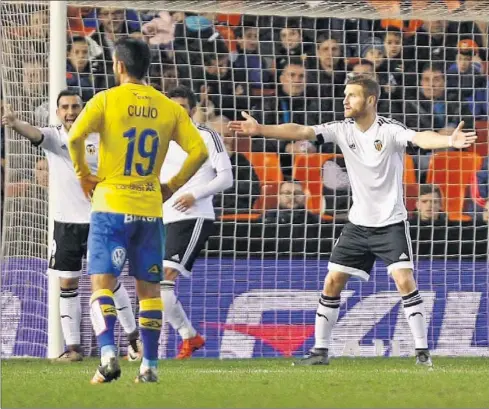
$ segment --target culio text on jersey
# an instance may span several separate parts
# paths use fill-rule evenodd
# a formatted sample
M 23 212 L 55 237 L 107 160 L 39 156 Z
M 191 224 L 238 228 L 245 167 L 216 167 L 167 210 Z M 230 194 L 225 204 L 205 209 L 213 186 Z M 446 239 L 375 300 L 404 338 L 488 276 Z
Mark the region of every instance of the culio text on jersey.
M 158 111 L 156 108 L 147 106 L 132 105 L 128 105 L 128 115 L 134 117 L 139 117 L 156 119 L 158 116 Z
M 159 218 L 157 217 L 153 217 L 139 216 L 135 215 L 125 214 L 124 217 L 124 222 L 125 224 L 132 223 L 138 221 L 140 221 L 152 223 L 156 222 Z

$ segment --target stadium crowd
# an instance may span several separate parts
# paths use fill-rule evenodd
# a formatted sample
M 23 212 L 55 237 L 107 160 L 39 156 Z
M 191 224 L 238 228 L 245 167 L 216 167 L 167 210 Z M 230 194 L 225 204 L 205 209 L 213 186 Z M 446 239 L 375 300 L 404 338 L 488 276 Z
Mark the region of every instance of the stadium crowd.
M 450 134 L 459 121 L 464 120 L 466 129 L 478 129 L 479 141 L 469 152 L 454 151 L 434 153 L 409 147 L 406 155 L 404 181 L 415 251 L 421 255 L 446 255 L 486 256 L 489 215 L 488 111 L 489 107 L 488 69 L 488 21 L 420 21 L 254 16 L 80 7 L 70 6 L 68 11 L 67 86 L 79 92 L 86 103 L 96 92 L 115 85 L 111 56 L 115 40 L 124 36 L 139 37 L 150 45 L 153 56 L 148 81 L 164 94 L 178 84 L 190 87 L 200 96 L 194 122 L 206 124 L 221 134 L 233 165 L 234 186 L 214 199 L 220 222 L 215 235 L 209 242 L 209 251 L 247 255 L 253 253 L 275 256 L 279 254 L 309 255 L 329 253 L 350 208 L 350 188 L 341 151 L 332 144 L 317 146 L 308 142 L 284 143 L 259 137 L 247 138 L 228 132 L 227 123 L 246 111 L 265 124 L 297 123 L 309 125 L 343 120 L 343 89 L 348 73 L 371 73 L 382 86 L 378 114 L 395 119 L 418 131 L 429 130 Z M 8 199 L 2 209 L 9 213 L 4 229 L 17 229 L 11 236 L 16 255 L 45 254 L 47 239 L 48 167 L 44 157 L 31 164 L 32 152 L 23 141 L 13 139 L 8 142 L 9 168 L 1 194 Z M 11 12 L 1 31 L 11 39 L 4 43 L 4 52 L 16 56 L 17 90 L 8 92 L 17 111 L 33 124 L 45 125 L 48 119 L 47 80 L 48 10 L 40 8 L 31 13 Z M 2 177 L 5 150 L 2 145 Z

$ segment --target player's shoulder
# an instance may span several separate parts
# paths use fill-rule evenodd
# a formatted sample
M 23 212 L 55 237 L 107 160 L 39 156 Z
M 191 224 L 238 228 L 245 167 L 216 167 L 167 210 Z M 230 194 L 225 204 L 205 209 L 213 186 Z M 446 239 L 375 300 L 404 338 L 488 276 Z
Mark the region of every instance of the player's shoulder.
M 343 127 L 341 126 L 348 127 L 354 125 L 354 120 L 351 118 L 346 118 L 342 120 L 337 120 L 324 123 L 323 125 L 328 126 L 332 126 Z
M 404 129 L 404 130 L 408 129 L 403 123 L 391 118 L 387 118 L 382 116 L 377 116 L 377 121 L 380 127 L 384 127 L 384 129 L 389 130 L 397 130 L 400 128 Z
M 60 135 L 64 132 L 64 129 L 62 125 L 47 125 L 49 126 L 41 127 L 39 128 L 41 132 L 41 133 L 45 134 Z
M 214 130 L 202 124 L 195 124 L 201 136 L 206 144 L 211 146 L 215 148 L 219 152 L 224 151 L 223 142 L 222 138 L 220 134 Z

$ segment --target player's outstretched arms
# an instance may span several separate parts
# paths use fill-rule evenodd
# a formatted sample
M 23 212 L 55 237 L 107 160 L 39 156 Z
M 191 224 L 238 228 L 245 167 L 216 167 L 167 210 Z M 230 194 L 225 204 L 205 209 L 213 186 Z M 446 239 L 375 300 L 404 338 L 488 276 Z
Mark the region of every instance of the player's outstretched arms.
M 42 138 L 42 133 L 39 128 L 37 128 L 24 121 L 21 121 L 17 118 L 10 105 L 5 105 L 2 117 L 2 125 L 9 127 L 35 144 L 41 142 Z
M 260 124 L 251 116 L 247 112 L 242 112 L 242 116 L 246 119 L 243 121 L 231 121 L 228 125 L 229 130 L 242 134 L 253 136 L 259 135 L 265 137 L 290 141 L 307 140 L 316 141 L 316 136 L 313 127 L 290 123 L 278 125 L 264 125 Z
M 451 135 L 442 135 L 436 132 L 432 131 L 417 132 L 414 137 L 412 142 L 416 145 L 423 149 L 440 149 L 452 147 L 459 149 L 469 148 L 478 139 L 475 131 L 467 132 L 463 132 L 464 120 L 457 127 Z

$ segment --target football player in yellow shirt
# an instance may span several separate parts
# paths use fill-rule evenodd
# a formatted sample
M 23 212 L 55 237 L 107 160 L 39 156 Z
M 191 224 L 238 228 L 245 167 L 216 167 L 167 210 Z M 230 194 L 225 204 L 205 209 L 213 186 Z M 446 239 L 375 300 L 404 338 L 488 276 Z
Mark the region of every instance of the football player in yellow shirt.
M 101 362 L 91 383 L 104 383 L 117 379 L 121 374 L 114 337 L 116 313 L 112 291 L 128 257 L 130 275 L 136 277 L 136 289 L 140 304 L 139 326 L 143 347 L 143 358 L 136 382 L 157 382 L 158 343 L 162 324 L 162 304 L 159 283 L 162 279 L 162 261 L 164 257 L 164 231 L 162 221 L 162 202 L 188 181 L 208 157 L 207 149 L 198 131 L 183 108 L 144 82 L 150 63 L 150 51 L 148 45 L 134 38 L 124 38 L 116 42 L 113 60 L 113 69 L 119 86 L 99 93 L 90 100 L 69 131 L 69 150 L 75 169 L 85 194 L 92 195 L 92 210 L 88 243 L 88 272 L 91 277 L 92 295 L 90 303 L 92 323 L 101 349 Z M 166 184 L 160 186 L 159 179 L 160 171 L 171 139 L 175 141 L 189 154 L 180 172 Z M 96 176 L 91 174 L 85 159 L 84 139 L 92 132 L 100 133 L 100 147 L 98 172 Z

